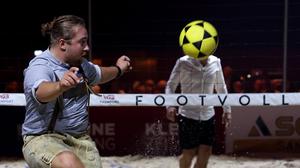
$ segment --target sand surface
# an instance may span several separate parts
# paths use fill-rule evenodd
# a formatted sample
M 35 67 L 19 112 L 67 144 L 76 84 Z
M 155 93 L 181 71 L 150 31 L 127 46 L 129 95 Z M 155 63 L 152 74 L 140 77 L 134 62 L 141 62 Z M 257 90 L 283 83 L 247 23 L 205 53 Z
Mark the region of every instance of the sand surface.
M 241 157 L 236 157 L 221 155 L 215 156 L 215 155 L 210 158 L 208 168 L 300 168 L 300 158 L 271 159 L 264 159 Z M 106 157 L 102 157 L 103 165 L 104 168 L 178 168 L 178 158 L 174 156 L 174 157 L 168 156 L 170 157 L 150 157 L 140 156 L 130 156 L 112 157 L 114 156 Z M 0 164 L 0 168 L 28 168 L 28 167 L 24 160 L 20 159 L 19 160 L 13 159 L 1 159 Z

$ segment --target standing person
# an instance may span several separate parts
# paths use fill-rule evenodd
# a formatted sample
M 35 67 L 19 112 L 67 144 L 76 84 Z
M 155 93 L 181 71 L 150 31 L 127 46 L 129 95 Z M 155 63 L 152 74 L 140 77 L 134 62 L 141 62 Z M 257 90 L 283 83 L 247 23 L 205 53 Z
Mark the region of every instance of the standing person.
M 23 155 L 30 168 L 72 168 L 97 168 L 102 167 L 98 150 L 95 143 L 88 134 L 89 125 L 87 108 L 89 99 L 89 93 L 87 87 L 94 84 L 107 82 L 118 77 L 130 69 L 130 59 L 126 56 L 121 56 L 117 61 L 115 66 L 107 67 L 103 67 L 93 64 L 83 57 L 89 52 L 88 39 L 88 34 L 85 26 L 85 22 L 82 18 L 72 15 L 64 15 L 56 18 L 52 21 L 42 25 L 42 31 L 44 35 L 50 35 L 50 41 L 49 48 L 40 55 L 31 60 L 28 67 L 24 71 L 24 91 L 26 99 L 26 111 L 25 120 L 22 126 L 22 134 L 24 142 L 23 147 Z
M 178 116 L 177 115 L 177 107 L 167 107 L 167 111 L 166 115 L 169 120 L 176 121 L 176 117 L 178 117 L 179 130 L 179 141 L 182 152 L 179 158 L 179 162 L 180 168 L 190 168 L 194 156 L 198 157 L 194 168 L 206 168 L 209 158 L 212 153 L 212 146 L 215 134 L 214 130 L 215 128 L 215 112 L 213 106 L 181 106 L 178 110 Z M 166 86 L 165 94 L 170 94 L 175 93 L 178 85 L 180 84 L 181 93 L 194 93 L 213 94 L 215 89 L 217 93 L 227 93 L 227 90 L 221 66 L 220 59 L 212 55 L 198 60 L 186 55 L 178 59 L 172 71 Z M 224 106 L 223 120 L 227 127 L 230 122 L 231 116 L 231 108 L 228 106 Z

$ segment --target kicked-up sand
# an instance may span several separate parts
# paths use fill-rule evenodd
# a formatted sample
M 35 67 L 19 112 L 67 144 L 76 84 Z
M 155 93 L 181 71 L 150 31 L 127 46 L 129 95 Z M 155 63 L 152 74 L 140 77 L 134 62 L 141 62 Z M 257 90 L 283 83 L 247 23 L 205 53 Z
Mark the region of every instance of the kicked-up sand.
M 229 156 L 223 155 L 212 155 L 209 161 L 208 168 L 300 168 L 300 158 L 288 158 L 280 159 L 260 158 L 238 157 Z M 157 156 L 149 157 L 137 155 L 132 156 L 128 155 L 129 156 L 118 156 L 102 157 L 103 168 L 178 168 L 178 157 L 174 156 Z M 0 164 L 0 168 L 28 168 L 28 167 L 24 160 L 20 159 L 1 159 Z

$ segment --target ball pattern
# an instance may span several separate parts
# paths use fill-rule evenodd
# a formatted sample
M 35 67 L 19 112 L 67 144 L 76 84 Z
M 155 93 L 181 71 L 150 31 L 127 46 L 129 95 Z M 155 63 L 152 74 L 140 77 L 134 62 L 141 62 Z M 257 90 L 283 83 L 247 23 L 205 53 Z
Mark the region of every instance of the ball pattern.
M 179 39 L 179 43 L 184 53 L 185 54 L 194 58 L 199 59 L 205 59 L 210 55 L 212 55 L 215 51 L 218 45 L 219 40 L 218 35 L 218 33 L 214 26 L 210 23 L 206 21 L 202 20 L 197 20 L 189 23 L 183 28 L 180 34 Z

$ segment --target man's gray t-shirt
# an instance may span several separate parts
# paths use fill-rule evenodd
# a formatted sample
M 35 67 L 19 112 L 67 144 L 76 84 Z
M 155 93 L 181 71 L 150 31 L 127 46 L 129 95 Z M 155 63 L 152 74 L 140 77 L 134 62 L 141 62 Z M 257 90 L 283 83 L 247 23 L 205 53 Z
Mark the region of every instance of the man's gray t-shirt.
M 22 126 L 22 135 L 42 134 L 47 132 L 48 128 L 55 106 L 56 100 L 46 103 L 42 103 L 37 100 L 35 92 L 39 85 L 40 84 L 45 81 L 52 81 L 54 82 L 60 80 L 65 72 L 69 70 L 70 65 L 61 62 L 54 57 L 48 49 L 40 55 L 31 60 L 28 67 L 24 71 L 24 92 L 26 100 L 26 111 L 25 120 Z M 60 111 L 57 118 L 54 129 L 55 132 L 72 134 L 73 135 L 78 135 L 86 133 L 89 125 L 87 107 L 89 96 L 84 81 L 75 87 L 64 92 L 61 96 Z M 82 64 L 81 65 L 84 75 L 88 80 L 88 85 L 99 83 L 101 76 L 101 70 L 99 66 L 95 65 L 83 58 Z

